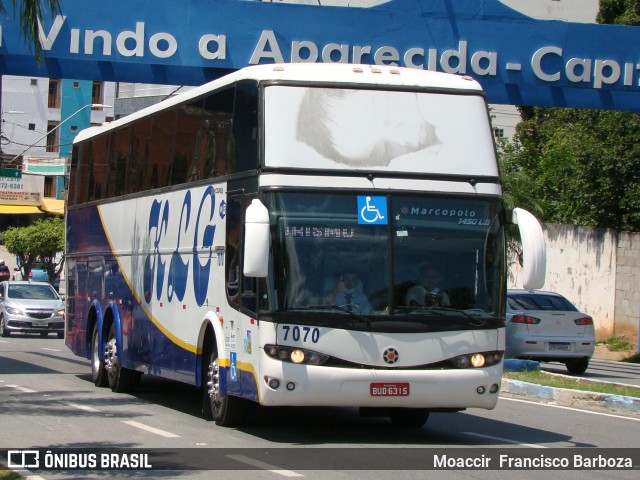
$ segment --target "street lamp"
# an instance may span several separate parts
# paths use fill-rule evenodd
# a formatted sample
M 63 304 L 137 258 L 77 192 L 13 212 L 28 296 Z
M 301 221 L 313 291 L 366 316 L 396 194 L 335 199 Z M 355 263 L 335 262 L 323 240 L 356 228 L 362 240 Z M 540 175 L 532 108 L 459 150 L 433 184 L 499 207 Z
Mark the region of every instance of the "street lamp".
M 112 105 L 96 104 L 87 104 L 82 107 L 70 115 L 49 131 L 35 142 L 27 147 L 20 153 L 11 159 L 9 163 L 12 163 L 20 157 L 24 155 L 28 150 L 35 146 L 41 141 L 58 129 L 65 123 L 85 109 L 88 108 L 112 108 Z

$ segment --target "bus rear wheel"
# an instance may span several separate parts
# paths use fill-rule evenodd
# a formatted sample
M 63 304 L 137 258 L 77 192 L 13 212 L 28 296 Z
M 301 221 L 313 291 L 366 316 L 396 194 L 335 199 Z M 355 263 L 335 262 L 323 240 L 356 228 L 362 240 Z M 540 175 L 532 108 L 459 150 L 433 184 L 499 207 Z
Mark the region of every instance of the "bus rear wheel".
M 393 408 L 389 415 L 393 425 L 404 428 L 421 428 L 427 421 L 430 413 L 427 409 L 411 408 Z
M 105 347 L 104 364 L 107 376 L 109 387 L 115 392 L 127 392 L 131 390 L 136 382 L 138 375 L 135 371 L 122 367 L 119 362 L 118 355 L 118 349 L 115 332 L 115 324 L 112 324 L 109 331 L 108 340 Z
M 98 341 L 98 327 L 95 326 L 92 333 L 91 352 L 91 361 L 92 381 L 96 387 L 106 387 L 108 384 L 107 376 L 105 368 L 103 352 L 100 349 Z
M 243 399 L 222 393 L 220 377 L 224 373 L 220 367 L 217 353 L 214 348 L 208 355 L 207 392 L 210 412 L 213 419 L 217 425 L 229 427 L 239 425 L 244 418 L 246 411 Z

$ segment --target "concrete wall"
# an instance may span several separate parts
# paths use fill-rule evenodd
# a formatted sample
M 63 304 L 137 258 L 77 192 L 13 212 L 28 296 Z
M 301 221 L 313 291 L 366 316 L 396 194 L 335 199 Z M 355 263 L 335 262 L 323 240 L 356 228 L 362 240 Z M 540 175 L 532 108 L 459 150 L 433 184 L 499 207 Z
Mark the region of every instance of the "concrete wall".
M 616 266 L 616 236 L 614 231 L 609 230 L 584 228 L 565 225 L 548 224 L 546 228 L 547 252 L 547 276 L 545 288 L 562 294 L 567 297 L 580 309 L 594 318 L 597 338 L 601 340 L 611 337 L 614 333 Z
M 640 233 L 618 232 L 614 230 L 586 228 L 567 225 L 546 224 L 545 229 L 547 252 L 546 282 L 543 290 L 555 291 L 565 296 L 575 304 L 577 308 L 593 317 L 596 328 L 596 336 L 599 341 L 615 336 L 623 336 L 632 341 L 637 342 L 640 314 Z M 522 288 L 519 265 L 511 264 L 509 284 L 510 288 Z
M 617 260 L 617 270 L 615 290 L 615 331 L 617 335 L 622 335 L 636 337 L 640 324 L 640 233 L 619 232 L 618 237 Z

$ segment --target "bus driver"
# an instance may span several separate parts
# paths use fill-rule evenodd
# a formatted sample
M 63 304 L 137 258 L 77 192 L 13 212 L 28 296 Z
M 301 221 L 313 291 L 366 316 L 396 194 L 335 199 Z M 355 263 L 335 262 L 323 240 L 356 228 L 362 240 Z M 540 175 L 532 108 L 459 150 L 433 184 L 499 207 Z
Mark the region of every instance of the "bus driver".
M 421 270 L 421 283 L 410 288 L 407 292 L 405 299 L 405 304 L 411 306 L 450 306 L 450 301 L 447 294 L 440 285 L 442 280 L 440 275 L 433 265 L 424 265 Z

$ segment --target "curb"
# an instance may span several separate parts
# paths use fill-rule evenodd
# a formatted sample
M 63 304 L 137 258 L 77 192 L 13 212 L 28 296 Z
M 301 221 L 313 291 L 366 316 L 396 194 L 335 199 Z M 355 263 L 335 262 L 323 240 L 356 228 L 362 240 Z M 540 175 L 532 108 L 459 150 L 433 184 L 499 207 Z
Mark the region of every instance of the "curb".
M 512 380 L 503 378 L 502 382 L 501 391 L 506 393 L 529 396 L 548 400 L 552 400 L 564 405 L 573 406 L 586 406 L 606 408 L 616 410 L 620 410 L 635 413 L 640 413 L 640 398 L 569 389 L 558 388 L 529 383 L 517 380 Z

